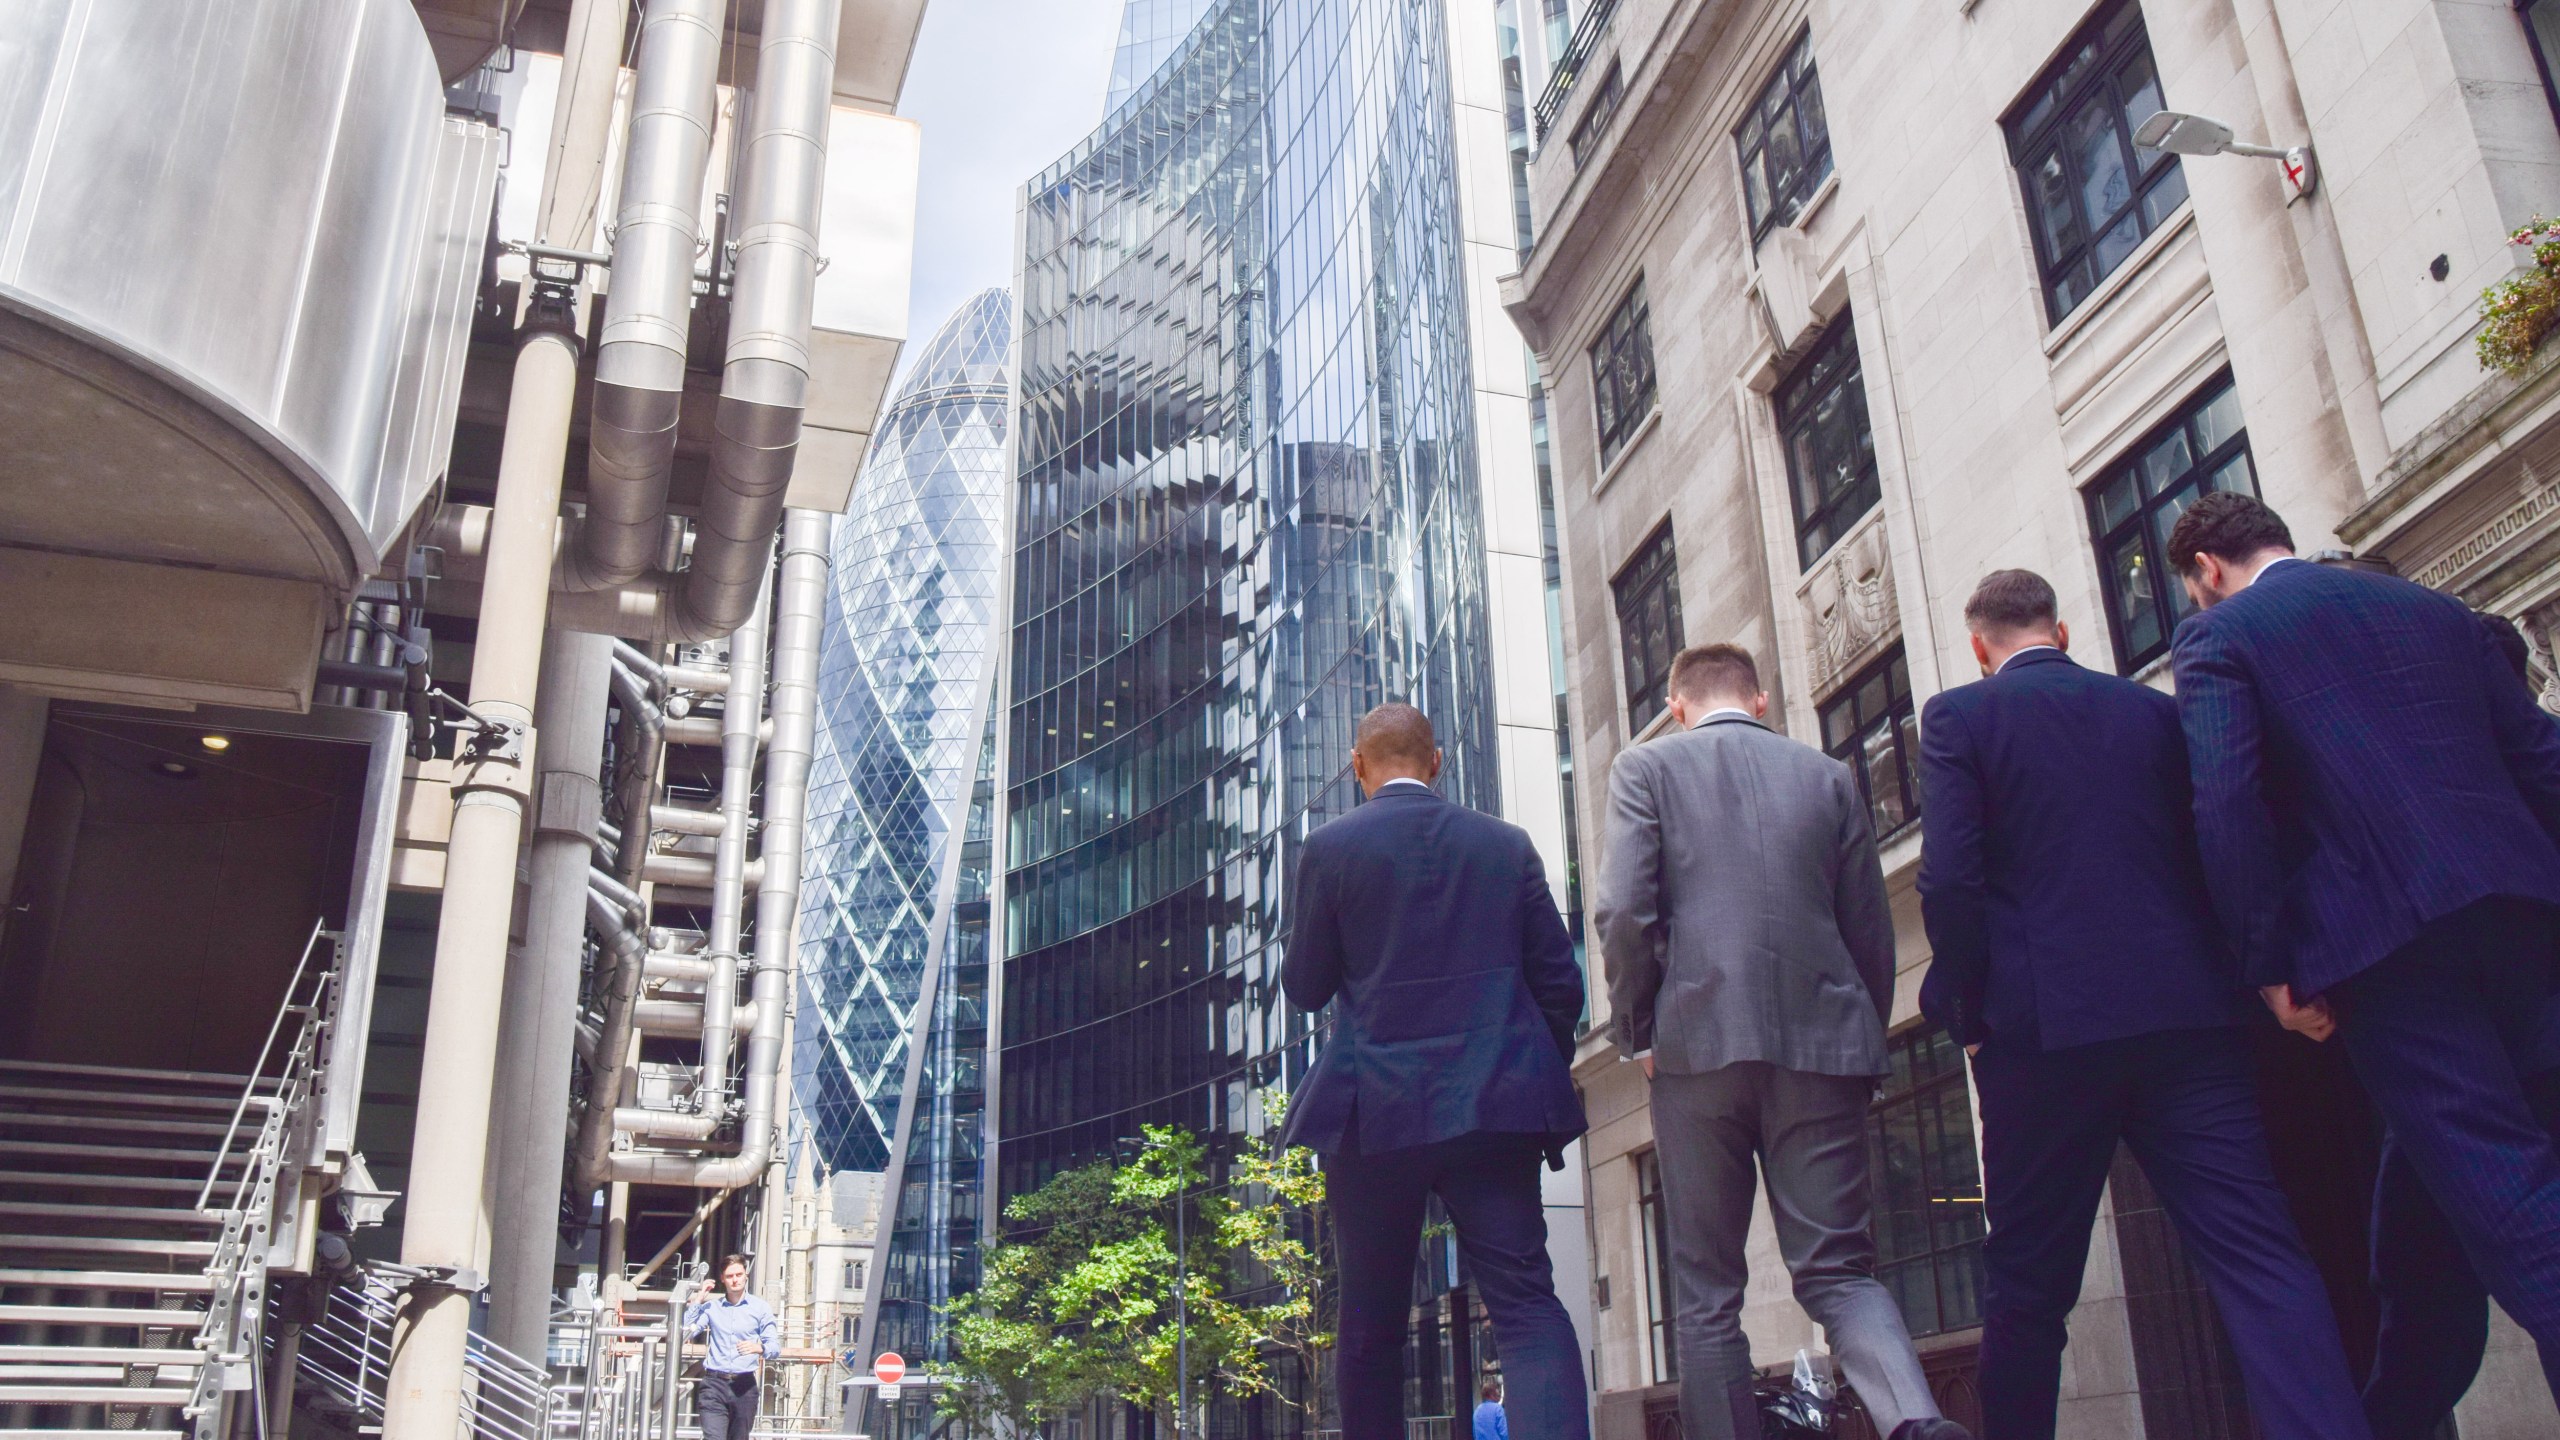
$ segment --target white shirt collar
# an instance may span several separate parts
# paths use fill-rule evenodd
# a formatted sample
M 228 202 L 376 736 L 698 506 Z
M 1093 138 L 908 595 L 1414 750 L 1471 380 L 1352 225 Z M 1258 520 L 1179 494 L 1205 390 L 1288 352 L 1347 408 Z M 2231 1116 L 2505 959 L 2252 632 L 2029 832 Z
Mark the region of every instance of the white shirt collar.
M 1396 777 L 1383 782 L 1378 788 L 1381 793 L 1389 788 L 1400 785 L 1410 786 L 1427 791 L 1432 788 L 1425 782 L 1409 777 Z
M 2014 652 L 2002 662 L 1995 673 L 2005 672 L 2017 659 L 2038 651 L 2052 651 L 2056 653 L 2063 653 L 2058 646 L 2050 644 L 2037 644 L 2024 647 Z
M 2300 563 L 2310 563 L 2295 555 L 2285 555 L 2272 560 L 2255 572 L 2248 583 L 2253 586 L 2258 579 L 2278 565 L 2289 562 Z
M 1747 720 L 1757 720 L 1746 708 L 1733 706 L 1717 707 L 1698 718 L 1689 728 L 1695 729 L 1721 717 L 1732 716 Z

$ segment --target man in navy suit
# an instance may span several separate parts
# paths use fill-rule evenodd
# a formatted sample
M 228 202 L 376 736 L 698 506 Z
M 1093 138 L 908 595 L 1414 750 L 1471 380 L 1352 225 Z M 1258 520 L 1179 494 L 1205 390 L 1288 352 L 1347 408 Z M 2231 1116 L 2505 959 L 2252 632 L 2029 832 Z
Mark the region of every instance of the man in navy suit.
M 2560 964 L 2560 731 L 2536 708 L 2479 620 L 2457 601 L 2394 578 L 2299 561 L 2283 521 L 2253 496 L 2219 492 L 2197 499 L 2172 530 L 2168 556 L 2200 612 L 2181 624 L 2173 644 L 2178 698 L 2189 746 L 2200 844 L 2215 902 L 2244 970 L 2281 1022 L 2318 1040 L 2338 1033 L 2387 1126 L 2374 1267 L 2385 1315 L 2377 1382 L 2409 1317 L 2392 1289 L 2409 1278 L 2391 1244 L 2392 1176 L 2411 1177 L 2435 1201 L 2481 1281 L 2539 1346 L 2547 1378 L 2560 1396 L 2560 1152 L 2530 1106 L 2525 1080 L 2560 1059 L 2550 1023 Z
M 1352 770 L 1369 802 L 1309 835 L 1300 856 L 1283 984 L 1292 1002 L 1310 1011 L 1335 1003 L 1332 1035 L 1292 1101 L 1284 1142 L 1312 1147 L 1322 1158 L 1342 1281 L 1336 1377 L 1343 1440 L 1404 1440 L 1403 1361 L 1412 1281 L 1427 1201 L 1436 1194 L 1449 1216 L 1474 1285 L 1491 1315 L 1503 1361 L 1510 1431 L 1537 1440 L 1588 1440 L 1587 1402 L 1578 1341 L 1553 1286 L 1538 1165 L 1586 1129 L 1568 1068 L 1584 983 L 1533 842 L 1521 828 L 1445 801 L 1430 788 L 1442 760 L 1429 721 L 1413 706 L 1390 702 L 1369 712 L 1357 729 Z
M 2367 1430 L 2327 1295 L 2293 1223 L 2269 1161 L 2247 1038 L 2248 995 L 2214 924 L 2194 837 L 2177 703 L 2165 694 L 2073 663 L 2051 585 L 2028 570 L 2002 570 L 1983 578 L 1964 610 L 1984 679 L 1935 696 L 1922 719 L 1923 851 L 1918 885 L 1933 955 L 1921 1007 L 1974 1055 L 1989 1224 L 1980 1380 L 1985 1440 L 2049 1440 L 2055 1433 L 2067 1315 L 2078 1299 L 2098 1203 L 2119 1142 L 2139 1160 L 2207 1279 L 2228 1329 L 2260 1431 L 2271 1440 L 2363 1440 Z

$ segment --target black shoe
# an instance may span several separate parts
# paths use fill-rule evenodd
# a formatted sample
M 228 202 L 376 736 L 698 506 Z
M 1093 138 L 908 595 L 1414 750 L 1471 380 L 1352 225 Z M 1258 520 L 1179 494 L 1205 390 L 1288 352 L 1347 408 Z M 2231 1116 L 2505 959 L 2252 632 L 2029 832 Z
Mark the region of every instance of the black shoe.
M 1896 1428 L 1889 1440 L 1974 1440 L 1969 1431 L 1954 1422 L 1938 1417 L 1908 1420 Z

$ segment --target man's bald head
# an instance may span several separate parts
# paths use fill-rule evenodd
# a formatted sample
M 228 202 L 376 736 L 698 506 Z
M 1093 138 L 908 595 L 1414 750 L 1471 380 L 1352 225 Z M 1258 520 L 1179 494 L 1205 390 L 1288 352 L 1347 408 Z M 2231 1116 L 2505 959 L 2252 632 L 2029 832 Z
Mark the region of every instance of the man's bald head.
M 1365 791 L 1372 793 L 1389 780 L 1408 777 L 1428 784 L 1436 778 L 1441 759 L 1431 721 L 1417 707 L 1401 702 L 1388 702 L 1375 707 L 1362 718 L 1356 730 L 1353 759 L 1354 773 Z

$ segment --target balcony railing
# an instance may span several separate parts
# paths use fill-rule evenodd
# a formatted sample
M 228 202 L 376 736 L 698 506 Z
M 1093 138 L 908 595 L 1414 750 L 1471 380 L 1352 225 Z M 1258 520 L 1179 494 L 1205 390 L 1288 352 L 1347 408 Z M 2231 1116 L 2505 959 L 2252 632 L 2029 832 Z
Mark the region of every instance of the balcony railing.
M 1612 19 L 1618 0 L 1592 0 L 1571 35 L 1564 52 L 1555 59 L 1544 90 L 1534 110 L 1536 142 L 1543 144 Z

